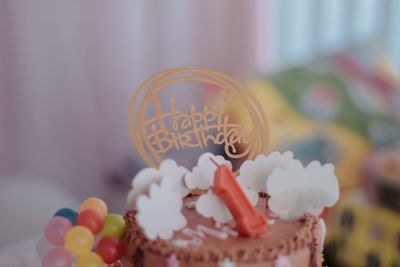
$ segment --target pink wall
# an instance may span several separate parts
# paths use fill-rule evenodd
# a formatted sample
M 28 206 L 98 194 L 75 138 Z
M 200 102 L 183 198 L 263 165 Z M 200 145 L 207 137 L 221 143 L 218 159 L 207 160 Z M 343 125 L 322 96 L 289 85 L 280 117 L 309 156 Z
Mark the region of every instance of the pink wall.
M 54 181 L 66 187 L 81 197 L 95 194 L 124 201 L 125 195 L 111 192 L 104 182 L 104 173 L 120 168 L 128 155 L 136 156 L 128 136 L 127 121 L 128 106 L 135 89 L 145 78 L 162 69 L 180 66 L 210 67 L 239 76 L 253 69 L 253 34 L 254 12 L 252 4 L 244 1 L 145 1 L 100 1 L 2 0 L 0 7 L 0 174 L 26 173 Z

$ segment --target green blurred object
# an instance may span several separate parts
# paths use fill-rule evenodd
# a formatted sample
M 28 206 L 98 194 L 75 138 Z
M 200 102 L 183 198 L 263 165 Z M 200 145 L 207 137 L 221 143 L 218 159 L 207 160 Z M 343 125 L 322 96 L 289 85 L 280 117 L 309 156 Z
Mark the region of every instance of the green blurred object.
M 347 54 L 342 54 L 302 67 L 289 70 L 272 76 L 262 77 L 261 82 L 253 83 L 253 89 L 263 105 L 268 118 L 271 130 L 271 143 L 272 149 L 285 150 L 292 150 L 297 158 L 306 164 L 313 160 L 317 160 L 323 163 L 331 163 L 335 164 L 342 190 L 356 188 L 361 180 L 361 170 L 365 161 L 372 151 L 391 144 L 400 139 L 400 114 L 395 112 L 396 99 L 400 100 L 400 90 L 395 83 L 378 70 L 364 66 Z
M 125 227 L 125 222 L 122 216 L 118 214 L 107 214 L 104 218 L 104 226 L 100 233 L 102 237 L 108 236 L 113 237 L 119 240 L 123 234 Z
M 317 71 L 313 68 L 306 67 L 291 70 L 275 76 L 271 77 L 270 81 L 278 88 L 280 93 L 285 97 L 296 110 L 304 116 L 317 121 L 322 124 L 335 122 L 347 127 L 372 142 L 374 147 L 378 147 L 382 145 L 393 141 L 400 138 L 400 127 L 399 122 L 384 109 L 372 108 L 368 113 L 368 101 L 364 103 L 356 99 L 357 94 L 361 95 L 360 90 L 365 90 L 363 96 L 367 98 L 366 94 L 370 93 L 369 97 L 373 99 L 378 91 L 367 91 L 369 88 L 362 88 L 354 89 L 355 82 L 349 79 L 345 80 L 343 76 L 339 74 L 333 69 L 322 68 Z M 374 124 L 379 122 L 383 127 L 387 127 L 395 133 L 386 140 L 376 140 L 373 131 Z M 327 105 L 336 101 L 336 108 L 331 104 L 331 111 Z M 326 110 L 324 113 L 329 115 L 321 114 L 321 110 Z M 365 108 L 359 108 L 365 103 Z M 357 93 L 351 92 L 357 89 Z M 389 134 L 384 135 L 389 137 Z

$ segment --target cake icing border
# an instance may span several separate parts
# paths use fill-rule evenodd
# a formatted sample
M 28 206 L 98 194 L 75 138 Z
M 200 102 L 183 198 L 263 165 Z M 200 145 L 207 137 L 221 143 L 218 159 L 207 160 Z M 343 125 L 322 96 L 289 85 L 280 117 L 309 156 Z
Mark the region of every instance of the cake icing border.
M 144 235 L 137 223 L 135 218 L 137 211 L 134 209 L 130 209 L 125 213 L 124 217 L 127 226 L 123 236 L 123 243 L 127 246 L 126 255 L 129 258 L 133 258 L 138 251 L 148 251 L 166 257 L 174 253 L 179 260 L 191 262 L 213 262 L 220 261 L 228 257 L 233 261 L 243 263 L 251 263 L 263 261 L 272 261 L 276 259 L 279 254 L 289 255 L 303 248 L 309 247 L 310 251 L 310 263 L 314 266 L 320 266 L 322 256 L 319 252 L 321 245 L 321 241 L 319 237 L 319 219 L 313 215 L 307 213 L 299 220 L 302 224 L 302 228 L 298 230 L 294 236 L 287 240 L 281 241 L 280 245 L 274 248 L 258 248 L 247 252 L 245 248 L 234 251 L 229 250 L 223 253 L 201 247 L 195 247 L 191 246 L 185 247 L 178 247 L 174 245 L 168 240 L 148 240 Z

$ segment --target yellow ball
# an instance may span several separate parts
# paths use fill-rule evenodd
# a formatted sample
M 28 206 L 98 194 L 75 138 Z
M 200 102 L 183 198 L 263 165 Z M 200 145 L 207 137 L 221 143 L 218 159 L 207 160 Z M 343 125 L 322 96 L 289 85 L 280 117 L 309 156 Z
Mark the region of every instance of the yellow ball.
M 79 256 L 76 262 L 76 267 L 104 267 L 104 263 L 101 257 L 97 254 L 93 252 L 90 252 Z
M 81 203 L 80 208 L 79 210 L 82 211 L 88 209 L 93 209 L 97 211 L 103 216 L 107 215 L 108 211 L 108 210 L 107 206 L 105 202 L 99 198 L 92 197 L 87 199 Z
M 87 228 L 83 226 L 75 226 L 68 231 L 65 237 L 65 249 L 71 253 L 75 254 L 80 255 L 90 252 L 93 247 L 94 243 L 94 236 L 91 231 Z

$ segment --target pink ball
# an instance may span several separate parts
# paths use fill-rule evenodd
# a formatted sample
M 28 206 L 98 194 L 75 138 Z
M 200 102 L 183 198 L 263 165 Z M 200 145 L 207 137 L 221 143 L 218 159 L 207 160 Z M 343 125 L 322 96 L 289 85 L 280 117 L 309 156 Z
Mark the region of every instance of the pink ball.
M 65 250 L 65 249 L 61 247 L 62 248 L 55 248 L 49 251 L 42 259 L 42 267 L 71 267 L 73 262 L 72 255 L 66 251 Z
M 60 217 L 56 216 L 56 217 L 51 218 L 46 225 L 44 230 L 45 236 L 47 240 L 50 244 L 57 245 L 63 245 L 64 243 L 65 236 L 67 232 L 72 226 L 71 222 L 66 218 L 64 217 Z
M 50 250 L 54 249 L 54 245 L 50 244 L 45 237 L 42 237 L 36 244 L 35 249 L 36 247 L 36 251 L 40 257 L 42 257 L 47 254 Z

